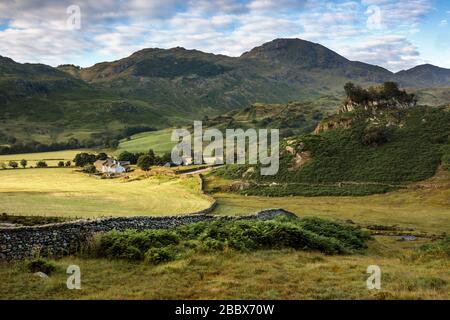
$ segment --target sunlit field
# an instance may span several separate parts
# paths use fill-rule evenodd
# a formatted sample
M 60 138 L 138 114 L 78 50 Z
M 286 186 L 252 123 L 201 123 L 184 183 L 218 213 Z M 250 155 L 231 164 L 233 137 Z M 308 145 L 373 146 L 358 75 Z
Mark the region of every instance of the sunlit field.
M 171 137 L 172 129 L 165 129 L 157 131 L 141 133 L 131 136 L 130 140 L 123 139 L 120 143 L 118 149 L 115 154 L 119 154 L 124 151 L 135 152 L 148 152 L 149 149 L 153 149 L 157 154 L 162 154 L 171 150 L 176 143 L 171 141 Z
M 211 199 L 201 194 L 197 177 L 180 177 L 156 176 L 145 179 L 127 180 L 119 178 L 115 179 L 101 179 L 89 176 L 69 168 L 50 168 L 46 169 L 30 169 L 0 170 L 0 212 L 17 215 L 32 215 L 70 217 L 83 217 L 90 218 L 104 216 L 169 215 L 187 213 L 200 210 L 209 206 Z

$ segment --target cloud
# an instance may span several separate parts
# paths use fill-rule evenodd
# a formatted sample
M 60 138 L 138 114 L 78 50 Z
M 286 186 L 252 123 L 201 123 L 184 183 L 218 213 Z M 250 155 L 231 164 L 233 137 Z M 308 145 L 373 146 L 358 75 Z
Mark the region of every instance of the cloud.
M 439 24 L 439 26 L 444 27 L 448 26 L 448 21 L 446 20 L 441 20 Z
M 392 71 L 397 71 L 410 68 L 417 65 L 425 63 L 425 61 L 421 58 L 417 47 L 405 38 L 397 35 L 388 35 L 390 36 L 373 37 L 360 42 L 350 48 L 343 47 L 338 50 L 351 60 L 356 60 L 382 66 Z
M 104 60 L 119 59 L 145 47 L 169 48 L 178 46 L 221 54 L 237 56 L 262 43 L 278 38 L 298 38 L 321 43 L 355 59 L 381 64 L 386 67 L 399 68 L 418 61 L 418 50 L 407 39 L 407 34 L 417 29 L 417 25 L 425 14 L 431 10 L 431 0 L 338 0 L 187 0 L 87 0 L 80 2 L 81 14 L 81 30 L 68 30 L 66 22 L 68 17 L 66 9 L 74 0 L 5 0 L 0 3 L 0 54 L 11 57 L 20 62 L 39 62 L 55 65 L 63 63 L 73 63 L 85 66 Z M 380 9 L 382 28 L 371 28 L 374 19 L 372 11 L 367 11 L 371 5 Z M 377 39 L 386 39 L 387 43 L 379 43 Z

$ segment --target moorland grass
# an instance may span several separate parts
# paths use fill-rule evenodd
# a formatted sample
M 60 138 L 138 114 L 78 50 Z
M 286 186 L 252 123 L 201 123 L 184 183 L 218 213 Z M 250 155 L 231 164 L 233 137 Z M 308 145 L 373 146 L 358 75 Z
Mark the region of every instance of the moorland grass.
M 376 237 L 376 241 L 369 241 L 367 252 L 363 254 L 343 255 L 327 255 L 314 251 L 309 252 L 290 249 L 260 250 L 249 252 L 226 249 L 219 251 L 204 251 L 172 261 L 155 265 L 147 262 L 131 262 L 121 259 L 77 257 L 72 256 L 50 261 L 57 266 L 57 270 L 46 281 L 37 277 L 22 268 L 23 263 L 9 264 L 0 264 L 0 299 L 450 299 L 450 260 L 439 255 L 435 256 L 430 259 L 416 259 L 413 255 L 421 245 L 429 242 L 421 240 L 411 242 L 401 241 L 391 237 Z M 81 267 L 81 290 L 68 290 L 66 286 L 67 275 L 64 270 L 72 263 Z M 381 282 L 381 290 L 368 290 L 366 286 L 367 267 L 374 264 L 379 265 L 382 271 Z

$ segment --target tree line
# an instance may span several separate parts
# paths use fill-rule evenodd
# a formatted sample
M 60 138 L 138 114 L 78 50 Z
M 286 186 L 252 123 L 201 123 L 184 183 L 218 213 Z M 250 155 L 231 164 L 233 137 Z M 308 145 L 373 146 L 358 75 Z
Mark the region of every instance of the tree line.
M 35 141 L 25 142 L 17 142 L 16 138 L 4 134 L 0 134 L 0 138 L 10 145 L 0 145 L 0 155 L 11 154 L 28 153 L 45 152 L 67 150 L 74 149 L 100 147 L 101 148 L 117 148 L 119 144 L 120 140 L 142 132 L 154 131 L 157 129 L 146 126 L 134 126 L 124 128 L 120 133 L 116 134 L 104 132 L 91 134 L 91 138 L 80 141 L 73 137 L 64 142 L 55 142 L 48 144 L 42 143 Z

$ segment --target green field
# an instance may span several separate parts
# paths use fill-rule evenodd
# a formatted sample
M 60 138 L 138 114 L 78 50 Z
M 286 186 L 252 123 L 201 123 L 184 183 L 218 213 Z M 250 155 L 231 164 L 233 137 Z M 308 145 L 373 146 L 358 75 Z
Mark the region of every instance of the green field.
M 169 215 L 187 213 L 200 210 L 209 206 L 211 199 L 200 193 L 198 179 L 194 177 L 170 177 L 156 176 L 145 179 L 128 180 L 116 179 L 101 179 L 93 178 L 69 168 L 48 168 L 50 169 L 0 170 L 0 212 L 17 215 L 31 215 L 92 218 L 102 216 Z
M 157 154 L 162 154 L 170 151 L 176 143 L 171 141 L 171 137 L 172 129 L 166 129 L 152 132 L 146 132 L 134 135 L 131 138 L 131 140 L 121 140 L 118 148 L 116 152 L 117 155 L 124 151 L 135 152 L 147 152 L 149 149 L 153 149 Z

